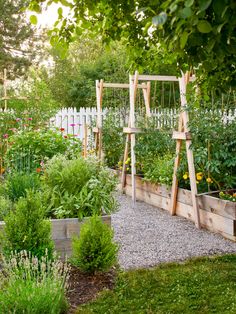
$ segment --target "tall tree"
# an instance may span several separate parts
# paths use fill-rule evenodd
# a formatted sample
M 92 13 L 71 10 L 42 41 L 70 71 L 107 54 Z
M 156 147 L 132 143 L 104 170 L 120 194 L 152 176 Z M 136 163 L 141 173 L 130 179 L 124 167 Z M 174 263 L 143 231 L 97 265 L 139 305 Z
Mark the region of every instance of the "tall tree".
M 0 72 L 6 67 L 11 76 L 19 76 L 25 73 L 26 70 L 31 63 L 33 56 L 33 28 L 31 24 L 27 20 L 23 8 L 28 5 L 29 1 L 25 0 L 0 0 Z

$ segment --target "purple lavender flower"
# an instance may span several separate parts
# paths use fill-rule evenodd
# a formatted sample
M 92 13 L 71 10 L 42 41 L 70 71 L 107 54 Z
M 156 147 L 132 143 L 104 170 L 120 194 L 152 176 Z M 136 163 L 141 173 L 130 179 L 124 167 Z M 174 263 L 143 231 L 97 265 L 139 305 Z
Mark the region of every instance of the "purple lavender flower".
M 69 125 L 73 127 L 77 125 L 75 123 L 71 123 L 73 124 L 71 124 Z

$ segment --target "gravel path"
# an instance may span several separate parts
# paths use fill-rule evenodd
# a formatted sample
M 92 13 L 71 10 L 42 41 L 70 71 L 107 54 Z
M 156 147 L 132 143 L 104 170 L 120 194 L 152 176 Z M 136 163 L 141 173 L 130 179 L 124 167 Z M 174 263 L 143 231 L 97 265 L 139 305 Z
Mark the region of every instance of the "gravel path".
M 135 268 L 150 267 L 162 262 L 177 261 L 181 261 L 191 257 L 227 253 L 236 253 L 236 243 L 225 239 L 220 235 L 214 234 L 203 229 L 198 230 L 193 223 L 183 218 L 176 216 L 172 218 L 167 211 L 161 210 L 142 202 L 138 202 L 133 210 L 132 205 L 131 198 L 125 195 L 119 195 L 118 199 L 120 203 L 120 211 L 112 215 L 112 223 L 115 233 L 115 240 L 120 244 L 119 259 L 120 266 L 125 269 Z

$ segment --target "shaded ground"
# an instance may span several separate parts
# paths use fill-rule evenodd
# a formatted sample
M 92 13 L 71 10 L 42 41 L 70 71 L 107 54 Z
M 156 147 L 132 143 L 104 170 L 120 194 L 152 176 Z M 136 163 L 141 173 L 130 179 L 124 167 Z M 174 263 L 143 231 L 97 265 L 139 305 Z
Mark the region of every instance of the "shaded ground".
M 102 274 L 103 273 L 93 275 L 84 273 L 77 268 L 72 266 L 70 275 L 68 297 L 69 302 L 71 306 L 68 314 L 74 313 L 77 307 L 81 304 L 86 303 L 96 298 L 99 292 L 105 289 L 112 289 L 114 285 L 115 279 L 115 275 L 116 273 L 114 269 L 106 273 Z

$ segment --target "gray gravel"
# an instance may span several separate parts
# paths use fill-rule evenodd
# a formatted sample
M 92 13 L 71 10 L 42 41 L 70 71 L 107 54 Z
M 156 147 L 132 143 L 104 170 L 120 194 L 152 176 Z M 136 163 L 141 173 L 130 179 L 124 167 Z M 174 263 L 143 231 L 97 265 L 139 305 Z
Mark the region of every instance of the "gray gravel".
M 137 202 L 135 208 L 132 208 L 132 203 L 131 198 L 125 195 L 119 195 L 118 199 L 120 203 L 120 211 L 112 215 L 112 223 L 115 233 L 115 240 L 120 244 L 119 257 L 119 263 L 121 267 L 125 269 L 149 267 L 156 265 L 163 262 L 178 261 L 182 261 L 191 257 L 229 253 L 236 253 L 236 243 L 225 239 L 220 235 L 212 233 L 204 229 L 198 230 L 193 223 L 183 218 L 176 216 L 172 217 L 168 212 L 154 207 L 142 202 Z

